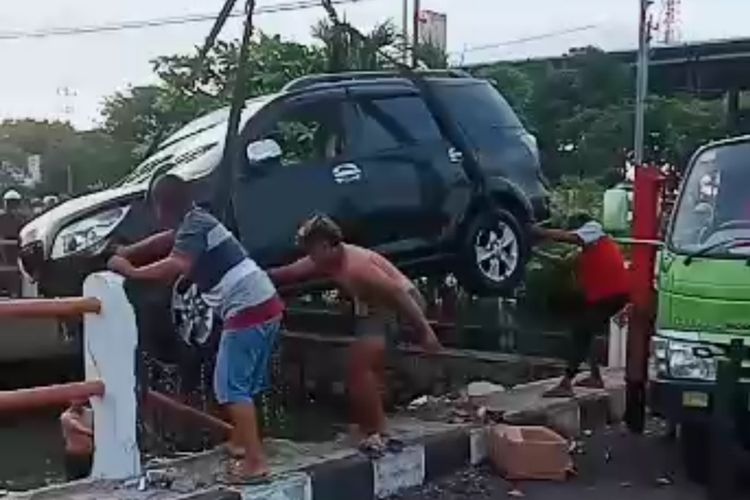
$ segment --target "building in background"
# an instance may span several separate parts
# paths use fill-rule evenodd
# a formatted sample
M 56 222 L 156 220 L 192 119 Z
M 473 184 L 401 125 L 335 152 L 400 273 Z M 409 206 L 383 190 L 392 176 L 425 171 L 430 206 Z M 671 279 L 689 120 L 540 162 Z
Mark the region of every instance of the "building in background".
M 447 18 L 446 14 L 428 10 L 421 10 L 419 16 L 419 39 L 421 44 L 430 45 L 438 49 L 444 53 L 447 49 Z

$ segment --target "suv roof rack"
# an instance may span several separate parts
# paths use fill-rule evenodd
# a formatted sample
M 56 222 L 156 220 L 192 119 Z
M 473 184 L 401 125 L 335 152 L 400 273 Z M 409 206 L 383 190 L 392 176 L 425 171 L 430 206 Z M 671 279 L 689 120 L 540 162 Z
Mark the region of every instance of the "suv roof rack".
M 404 73 L 396 70 L 389 71 L 373 71 L 351 72 L 309 75 L 301 77 L 291 81 L 283 87 L 282 91 L 287 92 L 298 90 L 314 85 L 350 81 L 379 79 L 396 78 L 404 78 Z M 456 78 L 462 78 L 473 77 L 469 73 L 464 70 L 458 69 L 446 69 L 444 70 L 416 70 L 415 73 L 421 76 L 426 76 Z

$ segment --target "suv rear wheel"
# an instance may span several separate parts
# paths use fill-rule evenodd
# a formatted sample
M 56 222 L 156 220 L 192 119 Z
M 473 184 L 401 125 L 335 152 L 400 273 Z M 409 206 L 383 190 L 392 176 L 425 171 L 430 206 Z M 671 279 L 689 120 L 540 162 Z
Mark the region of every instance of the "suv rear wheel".
M 463 240 L 457 273 L 462 286 L 470 292 L 480 295 L 509 295 L 522 279 L 524 270 L 529 254 L 528 238 L 517 218 L 507 210 L 498 209 L 477 215 L 469 225 Z

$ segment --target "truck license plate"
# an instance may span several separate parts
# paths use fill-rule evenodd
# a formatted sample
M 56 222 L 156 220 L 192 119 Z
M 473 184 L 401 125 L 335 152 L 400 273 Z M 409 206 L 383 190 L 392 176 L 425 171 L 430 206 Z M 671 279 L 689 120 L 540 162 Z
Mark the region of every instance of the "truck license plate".
M 691 391 L 687 391 L 682 394 L 682 402 L 684 407 L 697 408 L 707 408 L 709 405 L 709 395 L 704 392 Z

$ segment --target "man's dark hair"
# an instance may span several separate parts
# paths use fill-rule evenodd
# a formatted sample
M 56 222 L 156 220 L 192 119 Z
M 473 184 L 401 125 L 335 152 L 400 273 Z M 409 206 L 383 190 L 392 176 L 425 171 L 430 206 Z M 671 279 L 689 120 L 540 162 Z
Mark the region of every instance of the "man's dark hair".
M 154 183 L 151 189 L 151 197 L 153 202 L 158 203 L 169 211 L 175 213 L 183 212 L 189 209 L 193 202 L 190 186 L 186 181 L 173 174 L 166 174 L 159 177 Z
M 567 228 L 571 230 L 577 229 L 587 223 L 596 220 L 588 212 L 582 211 L 578 211 L 568 216 L 567 221 Z
M 316 242 L 326 242 L 333 246 L 340 244 L 343 240 L 343 234 L 341 228 L 329 217 L 323 214 L 319 214 L 312 217 L 303 223 L 298 230 L 296 239 L 297 245 L 304 248 Z

